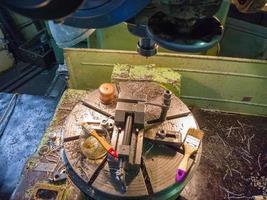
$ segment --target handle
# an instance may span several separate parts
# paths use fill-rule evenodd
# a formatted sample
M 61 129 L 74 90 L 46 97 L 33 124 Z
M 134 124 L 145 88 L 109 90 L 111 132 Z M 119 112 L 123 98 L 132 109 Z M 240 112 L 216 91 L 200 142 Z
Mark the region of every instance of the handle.
M 189 163 L 190 154 L 185 154 L 180 164 L 179 165 L 179 166 L 176 173 L 176 182 L 182 182 L 186 176 L 187 175 L 188 161 Z M 187 145 L 186 143 L 185 145 Z
M 176 182 L 180 183 L 181 182 L 183 181 L 187 174 L 186 171 L 185 171 L 181 169 L 177 169 L 176 174 Z
M 107 151 L 111 148 L 113 148 L 111 146 L 103 137 L 99 136 L 95 130 L 91 131 L 90 135 L 96 138 L 98 141 Z
M 91 135 L 97 139 L 100 143 L 107 151 L 107 152 L 113 156 L 113 157 L 118 158 L 118 154 L 117 153 L 112 147 L 103 137 L 99 136 L 95 130 L 94 129 L 91 133 Z
M 108 153 L 112 155 L 113 157 L 118 158 L 118 153 L 111 147 L 108 151 Z
M 117 153 L 107 141 L 103 137 L 99 136 L 99 134 L 94 130 L 90 131 L 90 134 L 87 128 L 86 130 L 86 128 L 82 123 L 82 127 L 92 136 L 96 138 L 101 145 L 105 148 L 107 152 L 113 156 L 113 157 L 118 158 L 118 154 Z

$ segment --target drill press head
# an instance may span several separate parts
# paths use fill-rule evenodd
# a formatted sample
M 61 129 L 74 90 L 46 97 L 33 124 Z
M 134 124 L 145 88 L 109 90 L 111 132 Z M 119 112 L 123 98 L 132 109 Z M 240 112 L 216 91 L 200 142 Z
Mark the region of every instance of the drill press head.
M 129 31 L 140 38 L 137 45 L 137 51 L 142 55 L 148 57 L 156 54 L 158 45 L 170 50 L 182 52 L 199 52 L 207 50 L 216 44 L 222 38 L 223 29 L 220 22 L 213 16 L 220 8 L 222 0 L 134 0 L 83 0 L 75 1 L 49 0 L 31 1 L 33 0 L 18 1 L 0 0 L 1 4 L 21 14 L 34 18 L 45 19 L 43 20 L 51 19 L 67 25 L 82 28 L 102 28 L 114 25 L 126 21 L 128 24 Z
M 223 28 L 218 19 L 214 16 L 221 6 L 222 0 L 204 0 L 194 1 L 180 0 L 176 1 L 168 0 L 155 0 L 140 13 L 136 16 L 128 21 L 128 28 L 130 32 L 144 39 L 148 39 L 165 48 L 170 50 L 182 52 L 199 52 L 207 50 L 219 42 L 223 33 Z M 145 45 L 140 47 L 145 49 L 146 49 Z

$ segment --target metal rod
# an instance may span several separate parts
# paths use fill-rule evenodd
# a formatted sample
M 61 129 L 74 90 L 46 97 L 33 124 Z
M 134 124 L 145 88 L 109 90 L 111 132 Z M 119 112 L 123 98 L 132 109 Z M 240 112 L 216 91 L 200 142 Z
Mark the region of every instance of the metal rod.
M 113 116 L 107 112 L 103 110 L 101 110 L 101 109 L 94 106 L 82 100 L 81 99 L 82 104 L 87 107 L 95 111 L 101 113 L 99 114 L 103 114 L 103 115 L 112 119 L 115 117 Z

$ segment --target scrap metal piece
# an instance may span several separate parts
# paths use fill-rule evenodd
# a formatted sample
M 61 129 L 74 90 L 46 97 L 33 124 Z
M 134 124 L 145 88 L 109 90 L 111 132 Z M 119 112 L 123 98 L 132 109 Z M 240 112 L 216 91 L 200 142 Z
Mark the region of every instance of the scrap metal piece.
M 53 179 L 52 177 L 49 181 L 52 183 L 56 183 L 64 181 L 67 179 L 67 174 L 65 169 L 62 169 L 64 170 L 54 172 L 53 175 Z
M 111 122 L 111 119 L 106 119 L 108 120 L 105 119 L 100 122 L 100 126 L 104 129 L 109 130 L 107 131 L 112 131 L 114 127 L 114 121 L 112 120 Z
M 50 150 L 50 146 L 46 145 L 43 145 L 43 146 L 39 148 L 38 153 L 40 156 L 47 154 Z

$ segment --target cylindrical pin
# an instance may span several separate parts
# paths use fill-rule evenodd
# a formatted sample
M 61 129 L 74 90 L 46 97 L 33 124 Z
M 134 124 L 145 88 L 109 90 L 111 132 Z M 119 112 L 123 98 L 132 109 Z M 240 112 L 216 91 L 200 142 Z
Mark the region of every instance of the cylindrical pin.
M 162 109 L 160 117 L 160 121 L 165 121 L 167 116 L 167 113 L 169 109 L 171 102 L 171 98 L 172 94 L 171 91 L 167 90 L 166 89 L 163 95 L 164 104 L 164 108 L 163 106 Z
M 102 84 L 99 88 L 99 92 L 100 96 L 99 96 L 101 103 L 106 104 L 104 105 L 108 105 L 112 103 L 115 97 L 115 89 L 113 85 L 114 84 L 109 83 L 106 83 Z

